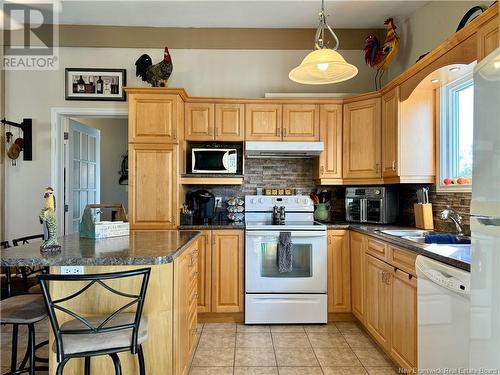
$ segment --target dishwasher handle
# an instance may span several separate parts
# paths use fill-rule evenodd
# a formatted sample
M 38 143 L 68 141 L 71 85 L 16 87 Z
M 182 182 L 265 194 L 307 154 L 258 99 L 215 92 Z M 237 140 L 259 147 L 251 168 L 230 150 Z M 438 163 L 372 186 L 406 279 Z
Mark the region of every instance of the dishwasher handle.
M 442 268 L 440 267 L 434 267 L 430 264 L 426 264 L 425 265 L 426 261 L 421 261 L 417 256 L 416 268 L 431 281 L 436 284 L 444 288 L 461 295 L 466 296 L 470 296 L 470 282 L 458 278 L 448 274 L 436 268 Z

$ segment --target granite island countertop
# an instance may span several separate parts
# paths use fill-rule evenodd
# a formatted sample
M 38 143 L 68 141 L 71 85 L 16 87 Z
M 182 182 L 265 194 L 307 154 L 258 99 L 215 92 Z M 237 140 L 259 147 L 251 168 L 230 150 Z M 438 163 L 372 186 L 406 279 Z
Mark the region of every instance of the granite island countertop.
M 61 252 L 57 254 L 42 255 L 40 251 L 40 242 L 36 242 L 0 250 L 0 266 L 49 266 L 134 265 L 150 265 L 171 263 L 177 257 L 200 235 L 200 231 L 180 231 L 176 230 L 142 231 L 135 230 L 130 232 L 130 236 L 125 236 L 93 240 L 94 239 L 80 238 L 78 233 L 64 236 L 58 239 L 62 247 Z

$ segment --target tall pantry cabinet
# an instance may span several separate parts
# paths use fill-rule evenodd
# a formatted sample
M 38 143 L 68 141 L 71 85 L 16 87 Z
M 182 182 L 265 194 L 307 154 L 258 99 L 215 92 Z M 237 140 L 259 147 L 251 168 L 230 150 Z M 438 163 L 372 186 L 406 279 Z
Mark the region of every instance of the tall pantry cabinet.
M 131 229 L 175 229 L 178 224 L 178 213 L 179 151 L 179 142 L 182 135 L 178 132 L 184 122 L 184 110 L 183 91 L 154 88 L 131 88 L 127 90 L 129 97 L 129 220 Z

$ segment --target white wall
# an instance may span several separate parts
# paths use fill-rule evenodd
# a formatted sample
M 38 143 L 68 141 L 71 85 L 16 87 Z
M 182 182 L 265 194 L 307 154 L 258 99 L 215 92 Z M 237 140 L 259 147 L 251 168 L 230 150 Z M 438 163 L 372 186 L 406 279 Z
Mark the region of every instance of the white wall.
M 82 117 L 73 119 L 80 123 L 100 130 L 100 203 L 121 203 L 128 212 L 128 185 L 121 185 L 118 183 L 120 175 L 119 173 L 123 155 L 127 154 L 128 142 L 128 120 L 125 118 L 96 118 Z M 110 215 L 106 215 L 100 220 L 111 220 Z
M 469 9 L 476 5 L 484 5 L 488 6 L 492 2 L 476 1 L 432 1 L 418 9 L 405 20 L 395 20 L 399 29 L 396 30 L 400 37 L 400 45 L 398 54 L 389 69 L 388 74 L 390 79 L 394 78 L 409 67 L 413 65 L 421 55 L 429 52 L 453 34 L 454 34 L 459 23 L 462 18 Z
M 127 68 L 127 85 L 132 86 L 148 85 L 135 78 L 135 61 L 143 53 L 149 53 L 157 63 L 162 57 L 162 50 L 122 49 L 60 48 L 60 69 L 56 71 L 7 71 L 5 76 L 6 94 L 6 116 L 16 122 L 24 117 L 33 118 L 33 161 L 28 162 L 18 161 L 16 168 L 6 164 L 5 190 L 6 194 L 5 211 L 6 239 L 40 232 L 41 228 L 38 219 L 38 214 L 43 204 L 43 192 L 45 187 L 51 184 L 51 123 L 50 112 L 52 107 L 107 108 L 126 108 L 128 103 L 118 102 L 100 102 L 64 101 L 64 67 Z M 341 51 L 348 61 L 356 65 L 360 71 L 356 78 L 341 84 L 314 87 L 301 85 L 291 82 L 288 78 L 288 71 L 298 64 L 309 51 L 291 50 L 171 50 L 175 70 L 170 80 L 170 87 L 184 87 L 190 96 L 198 96 L 261 97 L 267 92 L 364 92 L 373 90 L 373 70 L 365 66 L 362 50 Z

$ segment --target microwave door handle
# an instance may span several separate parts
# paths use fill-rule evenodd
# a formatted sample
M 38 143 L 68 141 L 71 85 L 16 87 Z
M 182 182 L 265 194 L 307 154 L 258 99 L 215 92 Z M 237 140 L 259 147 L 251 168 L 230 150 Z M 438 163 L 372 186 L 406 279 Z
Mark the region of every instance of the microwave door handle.
M 191 152 L 192 153 L 191 158 L 191 172 L 194 172 L 195 170 L 195 163 L 196 159 L 195 155 L 195 151 L 193 148 Z
M 229 170 L 229 153 L 230 152 L 226 151 L 222 159 L 222 164 L 224 168 L 226 171 Z

